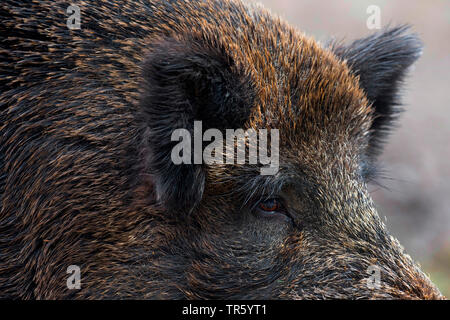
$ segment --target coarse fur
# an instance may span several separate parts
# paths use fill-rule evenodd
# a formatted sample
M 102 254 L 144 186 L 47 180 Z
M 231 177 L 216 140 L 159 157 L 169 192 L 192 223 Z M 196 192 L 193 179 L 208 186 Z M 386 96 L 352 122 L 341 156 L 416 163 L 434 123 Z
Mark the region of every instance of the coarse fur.
M 410 65 L 420 56 L 421 41 L 405 27 L 386 29 L 350 44 L 333 43 L 324 47 L 259 6 L 232 0 L 212 1 L 92 0 L 80 1 L 81 30 L 68 29 L 67 1 L 0 2 L 0 298 L 41 299 L 106 299 L 127 298 L 150 299 L 307 299 L 346 298 L 351 299 L 442 298 L 441 294 L 386 230 L 366 189 L 384 139 L 398 113 L 398 90 Z M 261 176 L 258 165 L 243 164 L 227 165 L 176 165 L 171 162 L 172 130 L 182 127 L 192 131 L 194 120 L 202 121 L 204 129 L 280 129 L 280 171 L 274 176 Z M 254 213 L 259 202 L 269 198 L 282 198 L 289 220 L 266 219 Z M 81 266 L 81 289 L 68 289 L 66 269 L 71 265 Z M 372 288 L 367 284 L 369 266 L 380 268 L 381 286 Z

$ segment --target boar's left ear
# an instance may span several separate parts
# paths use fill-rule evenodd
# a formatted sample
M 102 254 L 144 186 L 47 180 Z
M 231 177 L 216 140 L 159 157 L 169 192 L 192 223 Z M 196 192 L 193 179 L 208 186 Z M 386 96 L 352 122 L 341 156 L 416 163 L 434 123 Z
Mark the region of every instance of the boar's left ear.
M 150 52 L 143 66 L 143 92 L 141 102 L 141 107 L 146 135 L 144 136 L 145 171 L 152 176 L 154 194 L 158 202 L 165 210 L 179 214 L 190 214 L 198 205 L 202 199 L 205 186 L 206 173 L 204 164 L 194 163 L 193 158 L 194 138 L 194 121 L 202 121 L 202 131 L 213 128 L 223 131 L 227 128 L 242 128 L 248 119 L 252 103 L 251 84 L 241 70 L 235 66 L 232 58 L 228 56 L 224 47 L 216 43 L 209 43 L 204 39 L 194 39 L 162 38 L 149 45 Z M 175 164 L 172 160 L 172 150 L 180 141 L 172 141 L 172 133 L 177 129 L 186 129 L 190 133 L 191 143 L 190 163 Z
M 383 141 L 393 124 L 400 110 L 399 91 L 400 87 L 409 67 L 422 55 L 422 44 L 419 38 L 414 34 L 409 33 L 409 26 L 401 26 L 384 30 L 362 39 L 357 40 L 348 45 L 333 44 L 331 48 L 334 53 L 348 64 L 353 73 L 359 76 L 361 87 L 365 92 L 374 109 L 374 119 L 368 153 L 374 157 L 379 153 Z

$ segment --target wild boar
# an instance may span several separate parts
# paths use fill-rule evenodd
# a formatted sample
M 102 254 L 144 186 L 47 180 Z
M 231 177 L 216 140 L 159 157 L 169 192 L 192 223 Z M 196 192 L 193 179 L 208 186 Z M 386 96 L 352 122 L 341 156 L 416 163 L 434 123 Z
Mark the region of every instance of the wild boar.
M 442 299 L 442 295 L 388 232 L 379 217 L 366 187 L 376 173 L 376 161 L 384 140 L 398 114 L 399 88 L 410 66 L 420 56 L 422 43 L 407 27 L 392 27 L 351 43 L 320 44 L 261 7 L 232 0 L 213 1 L 87 0 L 70 9 L 66 1 L 1 2 L 0 8 L 0 297 L 27 299 L 100 299 L 123 298 L 152 299 L 362 299 Z M 193 133 L 195 120 L 202 123 L 202 134 L 210 129 L 278 130 L 279 148 L 271 151 L 279 154 L 278 169 L 275 174 L 261 175 L 261 163 L 174 163 L 172 157 L 174 146 L 173 131 L 181 128 Z M 78 272 L 78 286 L 69 286 L 70 269 Z M 370 283 L 372 269 L 379 273 L 379 282 Z M 244 141 L 246 150 L 253 146 Z

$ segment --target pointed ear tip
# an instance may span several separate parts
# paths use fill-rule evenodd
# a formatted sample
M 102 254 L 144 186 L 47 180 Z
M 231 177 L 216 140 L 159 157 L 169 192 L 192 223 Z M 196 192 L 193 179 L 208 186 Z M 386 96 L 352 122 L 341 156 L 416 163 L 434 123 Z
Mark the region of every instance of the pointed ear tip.
M 408 45 L 409 49 L 408 51 L 411 58 L 411 65 L 415 62 L 423 55 L 424 51 L 424 45 L 422 41 L 417 34 L 410 34 L 412 35 L 408 35 L 412 38 L 408 40 Z
M 423 52 L 424 44 L 421 38 L 417 32 L 413 31 L 411 25 L 406 24 L 394 27 L 387 27 L 381 32 L 382 36 L 386 36 L 388 38 L 392 38 L 392 40 L 398 41 L 401 46 L 406 49 L 410 52 L 414 54 L 417 58 L 421 56 Z
M 423 53 L 424 45 L 418 33 L 412 30 L 412 26 L 408 24 L 394 26 L 388 25 L 373 33 L 366 37 L 354 40 L 353 42 L 347 44 L 341 39 L 332 39 L 327 42 L 325 47 L 329 49 L 342 58 L 354 59 L 361 58 L 360 52 L 371 52 L 374 54 L 368 56 L 390 53 L 395 53 L 396 56 L 406 58 L 405 63 L 407 64 L 415 62 Z

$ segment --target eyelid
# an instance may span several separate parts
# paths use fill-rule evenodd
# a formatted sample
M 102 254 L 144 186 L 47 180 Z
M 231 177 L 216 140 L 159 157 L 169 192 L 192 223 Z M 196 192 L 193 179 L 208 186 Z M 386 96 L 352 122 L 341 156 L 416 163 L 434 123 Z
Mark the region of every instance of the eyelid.
M 292 225 L 296 225 L 295 224 L 292 218 L 292 217 L 285 208 L 284 205 L 280 199 L 276 198 L 268 198 L 270 199 L 263 200 L 257 203 L 255 213 L 262 218 L 268 219 L 283 220 L 283 221 L 291 223 Z M 278 207 L 276 210 L 270 211 L 260 208 L 260 204 L 264 202 L 265 201 L 270 201 L 268 200 L 273 200 L 277 201 L 278 205 Z
M 276 199 L 281 208 L 285 211 L 286 206 L 285 206 L 283 197 L 275 194 L 266 195 L 268 194 L 264 195 L 256 195 L 248 200 L 246 201 L 248 206 L 246 207 L 251 211 L 253 211 L 259 208 L 259 204 L 263 202 L 268 201 L 272 199 Z

